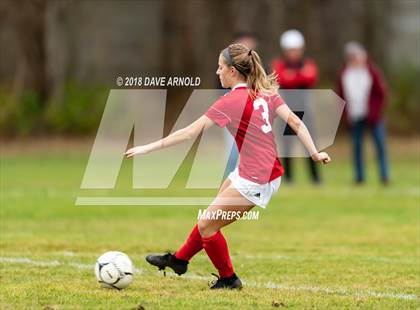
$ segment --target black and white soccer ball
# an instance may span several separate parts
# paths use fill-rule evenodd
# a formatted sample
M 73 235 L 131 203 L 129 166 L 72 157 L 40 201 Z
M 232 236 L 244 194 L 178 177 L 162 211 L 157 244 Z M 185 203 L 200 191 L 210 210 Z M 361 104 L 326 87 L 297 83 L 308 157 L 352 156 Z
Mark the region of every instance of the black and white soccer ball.
M 125 254 L 121 252 L 115 251 L 110 251 L 101 255 L 98 259 L 95 265 L 95 273 L 97 281 L 104 287 L 117 289 L 120 290 L 126 288 L 133 280 L 133 265 L 129 257 Z

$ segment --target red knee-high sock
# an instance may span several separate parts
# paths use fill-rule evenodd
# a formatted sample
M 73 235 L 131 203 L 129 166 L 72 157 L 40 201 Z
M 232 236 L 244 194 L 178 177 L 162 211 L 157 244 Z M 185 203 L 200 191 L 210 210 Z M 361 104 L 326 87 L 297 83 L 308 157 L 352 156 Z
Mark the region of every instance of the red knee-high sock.
M 202 238 L 204 248 L 207 254 L 211 260 L 216 269 L 218 270 L 220 277 L 229 277 L 233 275 L 234 271 L 231 260 L 229 254 L 227 243 L 224 237 L 220 231 L 210 237 L 206 238 Z
M 183 260 L 189 261 L 193 256 L 203 249 L 202 240 L 201 236 L 198 229 L 198 225 L 195 225 L 189 236 L 184 244 L 175 254 L 176 258 Z

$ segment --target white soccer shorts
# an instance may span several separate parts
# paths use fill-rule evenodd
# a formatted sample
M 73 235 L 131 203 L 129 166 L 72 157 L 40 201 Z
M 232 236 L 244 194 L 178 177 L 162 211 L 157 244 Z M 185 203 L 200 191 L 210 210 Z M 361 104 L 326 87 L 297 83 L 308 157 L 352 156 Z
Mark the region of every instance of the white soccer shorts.
M 229 187 L 233 187 L 244 197 L 256 205 L 265 208 L 269 202 L 273 194 L 278 191 L 281 181 L 281 177 L 264 184 L 260 184 L 250 181 L 239 176 L 238 167 L 232 172 L 230 173 L 228 177 L 231 181 L 231 185 Z

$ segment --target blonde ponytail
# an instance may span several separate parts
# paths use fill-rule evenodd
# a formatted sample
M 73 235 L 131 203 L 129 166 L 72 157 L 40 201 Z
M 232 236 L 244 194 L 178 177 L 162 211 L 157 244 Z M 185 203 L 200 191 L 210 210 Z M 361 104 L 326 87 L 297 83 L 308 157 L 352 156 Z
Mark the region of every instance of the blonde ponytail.
M 260 58 L 257 52 L 248 48 L 241 44 L 231 44 L 224 50 L 222 52 L 228 64 L 236 68 L 238 72 L 245 77 L 251 95 L 255 97 L 259 94 L 264 95 L 272 95 L 277 93 L 279 87 L 277 81 L 276 76 L 274 73 L 267 75 L 264 69 Z
M 256 51 L 250 50 L 251 65 L 251 69 L 249 74 L 247 77 L 247 83 L 252 92 L 254 96 L 258 93 L 265 95 L 272 95 L 278 91 L 279 86 L 277 82 L 276 76 L 274 73 L 267 75 L 264 69 L 260 58 Z

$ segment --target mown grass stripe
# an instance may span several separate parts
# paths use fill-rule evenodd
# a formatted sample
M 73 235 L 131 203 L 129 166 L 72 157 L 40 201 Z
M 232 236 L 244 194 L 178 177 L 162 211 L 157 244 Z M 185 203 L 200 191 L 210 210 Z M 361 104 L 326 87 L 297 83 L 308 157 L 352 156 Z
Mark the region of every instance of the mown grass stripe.
M 341 295 L 357 297 L 365 297 L 384 298 L 408 300 L 419 300 L 418 296 L 414 294 L 394 293 L 389 293 L 373 291 L 369 290 L 365 291 L 352 292 L 344 288 L 336 289 L 302 285 L 294 285 L 280 284 L 272 282 L 261 283 L 253 281 L 241 281 L 246 285 L 250 287 L 282 290 L 295 291 L 305 291 L 315 293 L 324 293 L 334 295 Z M 0 263 L 8 263 L 27 264 L 45 267 L 56 267 L 61 265 L 65 265 L 81 269 L 94 269 L 94 264 L 71 263 L 61 262 L 56 260 L 46 261 L 35 260 L 24 257 L 0 257 Z M 208 281 L 207 277 L 191 274 L 183 275 L 183 278 L 193 280 Z M 135 268 L 134 272 L 137 274 L 148 274 L 144 269 Z M 175 273 L 167 272 L 166 275 L 173 277 L 178 277 Z

